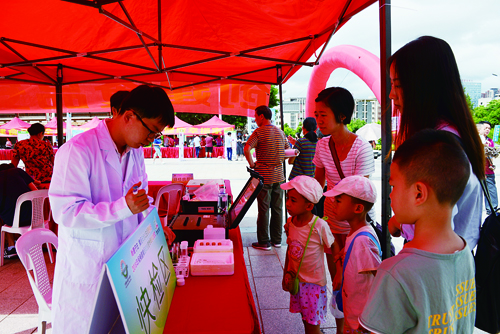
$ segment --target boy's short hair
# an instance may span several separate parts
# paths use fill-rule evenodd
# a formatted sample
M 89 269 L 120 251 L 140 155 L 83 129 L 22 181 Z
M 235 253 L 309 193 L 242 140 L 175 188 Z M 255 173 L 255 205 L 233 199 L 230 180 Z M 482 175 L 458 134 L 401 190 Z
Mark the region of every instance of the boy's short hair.
M 367 213 L 371 210 L 374 205 L 374 203 L 371 203 L 349 195 L 346 196 L 349 196 L 352 200 L 352 202 L 356 204 L 360 204 L 363 205 L 364 209 L 364 212 Z
M 456 136 L 446 131 L 426 129 L 417 133 L 408 139 L 398 148 L 393 157 L 393 162 L 397 164 L 401 173 L 405 179 L 407 187 L 419 181 L 424 182 L 433 190 L 436 195 L 438 202 L 442 204 L 449 203 L 454 206 L 462 195 L 468 181 L 470 174 L 470 163 Z
M 255 109 L 257 115 L 264 115 L 265 118 L 269 120 L 272 118 L 272 113 L 271 109 L 267 106 L 263 105 L 259 106 Z
M 131 110 L 135 112 L 142 118 L 154 119 L 159 118 L 161 123 L 169 127 L 173 127 L 175 123 L 173 106 L 166 92 L 161 87 L 153 87 L 146 85 L 140 85 L 132 90 L 125 98 L 122 103 L 119 113 L 120 116 L 128 110 Z
M 309 176 L 303 175 L 299 175 L 294 178 L 288 182 L 280 185 L 283 190 L 289 190 L 294 189 L 307 200 L 315 204 L 318 203 L 323 195 L 323 190 L 321 186 L 317 180 Z

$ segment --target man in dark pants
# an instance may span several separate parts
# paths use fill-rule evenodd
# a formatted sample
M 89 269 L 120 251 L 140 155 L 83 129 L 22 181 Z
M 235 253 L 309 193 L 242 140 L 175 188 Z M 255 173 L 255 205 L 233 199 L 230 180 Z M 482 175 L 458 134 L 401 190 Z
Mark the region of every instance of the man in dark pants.
M 0 217 L 5 225 L 12 226 L 14 217 L 17 200 L 19 196 L 32 190 L 37 190 L 33 178 L 28 175 L 24 170 L 15 167 L 11 164 L 1 164 L 0 169 Z M 26 202 L 21 205 L 19 221 L 19 226 L 29 226 L 31 223 L 32 210 L 31 203 Z M 3 253 L 4 258 L 10 258 L 17 255 L 14 246 L 14 234 L 10 233 L 5 233 L 6 243 L 4 254 Z
M 283 162 L 285 159 L 285 154 L 284 150 L 289 148 L 289 144 L 282 130 L 271 124 L 272 111 L 266 106 L 258 106 L 255 111 L 255 119 L 258 127 L 249 138 L 245 146 L 244 151 L 245 156 L 251 168 L 258 172 L 264 179 L 264 186 L 257 198 L 258 206 L 257 229 L 257 236 L 258 242 L 253 243 L 252 247 L 265 250 L 271 250 L 271 245 L 275 247 L 281 247 L 281 241 L 283 221 L 283 191 L 280 186 L 285 180 L 283 168 Z M 257 162 L 254 162 L 251 152 L 251 148 L 255 148 L 256 152 Z M 269 209 L 271 209 L 271 218 L 269 221 Z
M 486 183 L 487 187 L 493 207 L 496 208 L 498 205 L 498 200 L 496 184 L 495 179 L 495 166 L 493 163 L 493 159 L 490 155 L 485 152 L 486 158 L 485 169 Z M 495 146 L 493 140 L 488 137 L 491 130 L 491 123 L 487 121 L 481 121 L 477 124 L 482 127 L 479 133 L 484 146 L 487 147 L 494 148 Z M 485 205 L 488 216 L 492 213 L 486 197 L 485 198 Z

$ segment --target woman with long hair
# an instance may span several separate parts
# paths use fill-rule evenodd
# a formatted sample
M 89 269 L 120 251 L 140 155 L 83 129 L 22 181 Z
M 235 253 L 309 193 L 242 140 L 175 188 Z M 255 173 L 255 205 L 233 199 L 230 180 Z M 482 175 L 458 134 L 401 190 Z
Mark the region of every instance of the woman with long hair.
M 466 100 L 455 58 L 451 48 L 448 43 L 441 39 L 429 36 L 422 36 L 408 43 L 391 56 L 387 62 L 390 67 L 391 87 L 390 97 L 393 101 L 395 110 L 400 118 L 400 125 L 395 140 L 396 147 L 420 130 L 428 128 L 448 131 L 460 138 L 460 142 L 470 162 L 472 171 L 466 188 L 461 198 L 456 205 L 458 212 L 453 219 L 455 232 L 464 238 L 471 249 L 475 247 L 479 238 L 482 215 L 482 193 L 479 181 L 485 177 L 484 166 L 485 160 L 483 146 Z M 411 228 L 403 227 L 397 223 L 397 217 L 392 218 L 389 225 L 392 234 L 397 236 L 402 228 L 404 237 L 412 237 Z

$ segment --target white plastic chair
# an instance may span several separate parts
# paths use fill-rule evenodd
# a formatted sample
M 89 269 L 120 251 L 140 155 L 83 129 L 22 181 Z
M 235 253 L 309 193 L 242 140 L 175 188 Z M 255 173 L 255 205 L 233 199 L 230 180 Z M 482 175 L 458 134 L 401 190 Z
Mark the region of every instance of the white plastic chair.
M 164 219 L 161 218 L 163 226 L 168 226 L 168 224 L 174 215 L 179 212 L 181 199 L 185 192 L 185 185 L 180 183 L 174 183 L 161 187 L 156 195 L 155 206 L 160 214 L 160 202 L 163 195 L 166 195 L 167 209 L 166 207 L 167 214 Z
M 51 214 L 49 210 L 49 216 L 47 220 L 44 217 L 44 204 L 46 199 L 48 199 L 48 189 L 43 189 L 41 190 L 36 190 L 25 193 L 18 197 L 16 205 L 12 227 L 5 225 L 1 227 L 0 254 L 0 266 L 3 266 L 4 262 L 3 253 L 4 255 L 5 241 L 5 233 L 13 233 L 22 235 L 30 230 L 40 228 L 48 228 L 49 220 Z M 32 201 L 32 217 L 30 226 L 20 227 L 19 224 L 21 204 L 27 201 Z M 48 243 L 47 247 L 51 263 L 53 263 L 53 254 L 51 246 Z
M 17 240 L 16 247 L 18 255 L 27 272 L 28 277 L 36 300 L 39 308 L 39 316 L 38 333 L 44 334 L 46 329 L 46 324 L 51 321 L 52 287 L 49 280 L 45 260 L 42 249 L 43 243 L 52 244 L 57 250 L 58 244 L 58 240 L 56 235 L 50 230 L 43 228 L 38 228 L 25 233 Z M 29 273 L 33 270 L 33 274 Z

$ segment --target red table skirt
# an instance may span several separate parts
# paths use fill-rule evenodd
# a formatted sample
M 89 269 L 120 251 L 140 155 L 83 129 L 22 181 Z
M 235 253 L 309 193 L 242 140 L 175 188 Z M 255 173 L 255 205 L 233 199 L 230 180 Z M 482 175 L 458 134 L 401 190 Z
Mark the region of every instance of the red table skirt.
M 176 287 L 163 333 L 175 334 L 180 333 L 202 333 L 261 334 L 259 322 L 244 261 L 242 241 L 239 227 L 229 231 L 229 237 L 233 241 L 234 265 L 234 275 L 228 276 L 188 276 L 184 287 Z M 148 195 L 154 198 L 161 187 L 171 183 L 171 181 L 148 181 Z M 226 179 L 226 189 L 230 192 L 230 184 Z
M 162 147 L 161 149 L 162 157 L 165 158 L 179 158 L 179 147 Z M 13 149 L 0 149 L 0 160 L 11 160 Z M 192 147 L 184 147 L 184 158 L 191 158 L 195 157 L 195 149 Z M 214 147 L 212 157 L 224 156 L 224 147 Z M 144 158 L 153 158 L 151 146 L 146 148 L 143 148 Z M 205 147 L 202 147 L 200 151 L 199 157 L 204 159 L 205 155 Z M 57 148 L 54 148 L 54 153 L 57 153 Z
M 179 147 L 161 147 L 161 153 L 163 158 L 179 158 Z M 184 158 L 191 158 L 195 157 L 195 149 L 192 147 L 184 147 Z M 224 147 L 214 147 L 212 157 L 224 156 Z M 152 153 L 153 151 L 152 147 L 146 147 L 148 148 L 143 148 L 144 158 L 151 158 L 153 157 Z M 205 147 L 202 147 L 200 151 L 199 158 L 205 158 Z

